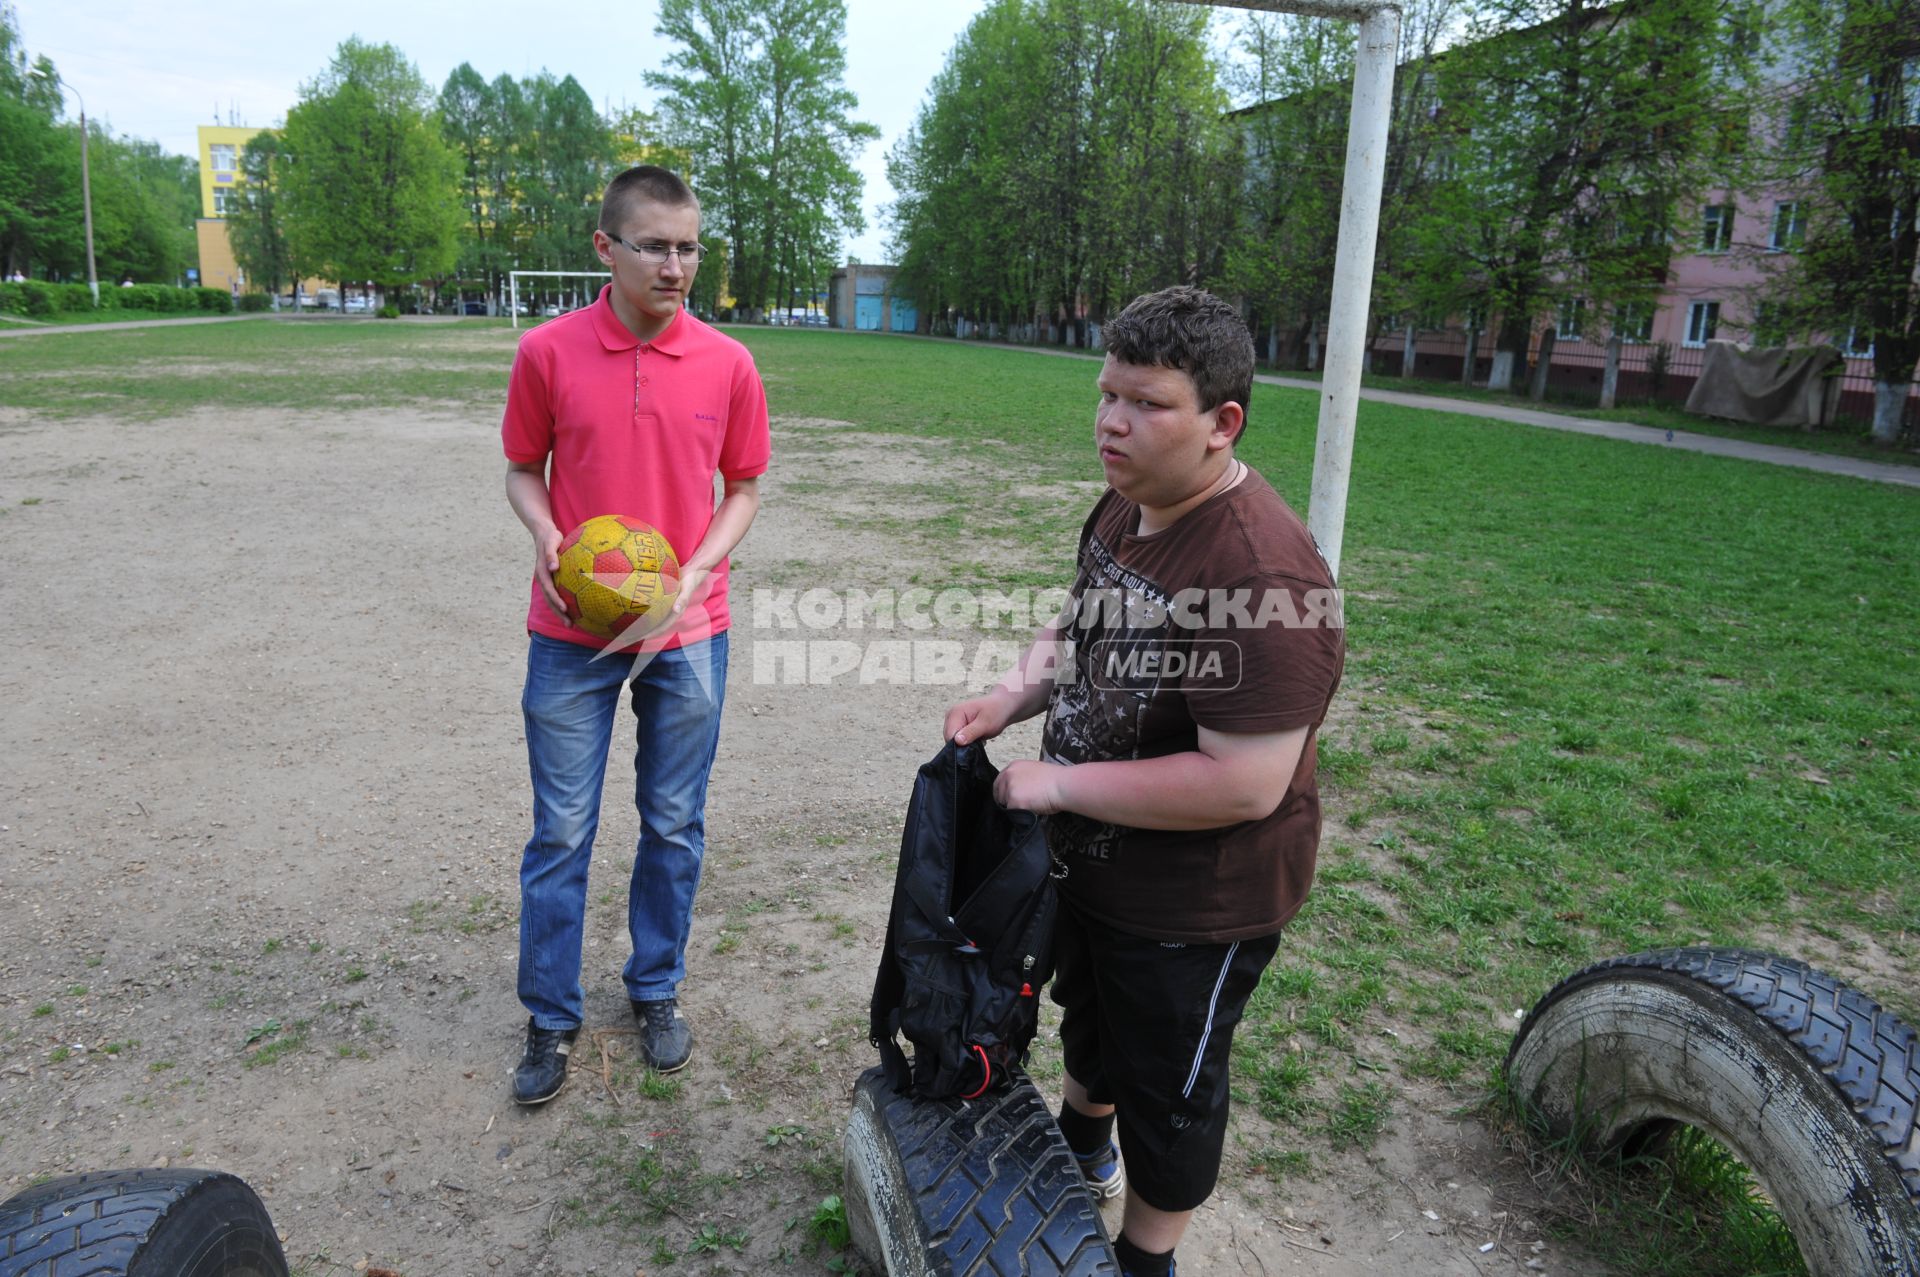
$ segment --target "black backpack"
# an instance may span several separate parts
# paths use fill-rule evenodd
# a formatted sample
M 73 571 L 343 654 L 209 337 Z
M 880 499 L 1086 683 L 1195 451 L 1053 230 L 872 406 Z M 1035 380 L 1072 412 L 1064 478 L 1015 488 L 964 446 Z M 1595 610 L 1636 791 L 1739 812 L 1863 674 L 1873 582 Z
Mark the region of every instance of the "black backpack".
M 1037 1027 L 1039 992 L 1052 974 L 1052 938 L 1057 904 L 1043 822 L 1033 813 L 1000 808 L 991 795 L 997 772 L 982 747 L 949 744 L 919 771 L 904 828 L 888 929 L 871 1005 L 870 1033 L 894 1090 L 924 1098 L 972 1098 L 1010 1085 L 1012 1069 L 1023 1063 Z M 911 1067 L 895 1036 L 903 1035 L 913 1046 Z

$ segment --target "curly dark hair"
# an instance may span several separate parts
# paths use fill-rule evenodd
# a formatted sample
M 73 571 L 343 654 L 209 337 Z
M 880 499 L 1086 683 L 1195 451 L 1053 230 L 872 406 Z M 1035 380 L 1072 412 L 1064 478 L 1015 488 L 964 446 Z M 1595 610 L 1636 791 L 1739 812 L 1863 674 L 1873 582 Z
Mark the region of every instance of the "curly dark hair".
M 1168 367 L 1186 372 L 1196 388 L 1202 412 L 1231 401 L 1247 409 L 1250 398 L 1255 357 L 1253 337 L 1235 307 L 1203 289 L 1182 284 L 1140 296 L 1104 326 L 1101 336 L 1107 355 L 1132 365 Z

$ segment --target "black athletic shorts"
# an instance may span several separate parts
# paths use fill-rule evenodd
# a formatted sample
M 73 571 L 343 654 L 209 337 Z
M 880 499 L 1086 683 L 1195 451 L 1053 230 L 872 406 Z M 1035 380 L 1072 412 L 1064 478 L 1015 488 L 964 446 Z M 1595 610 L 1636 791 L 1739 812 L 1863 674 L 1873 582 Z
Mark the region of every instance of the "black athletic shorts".
M 1064 1009 L 1060 1029 L 1066 1071 L 1086 1088 L 1093 1103 L 1116 1105 L 1118 1134 L 1129 1187 L 1149 1205 L 1170 1212 L 1193 1209 L 1206 1200 L 1216 1185 L 1225 1137 L 1229 1103 L 1228 1065 L 1232 1034 L 1261 975 L 1278 948 L 1278 934 L 1227 944 L 1170 944 L 1127 933 L 1086 917 L 1062 900 L 1056 931 L 1056 969 L 1051 998 Z

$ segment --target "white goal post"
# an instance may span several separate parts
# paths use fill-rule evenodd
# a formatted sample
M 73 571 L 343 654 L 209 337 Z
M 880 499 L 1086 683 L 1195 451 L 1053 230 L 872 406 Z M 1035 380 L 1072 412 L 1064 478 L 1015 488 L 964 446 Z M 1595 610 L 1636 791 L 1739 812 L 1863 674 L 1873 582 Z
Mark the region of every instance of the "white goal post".
M 609 271 L 552 271 L 516 270 L 509 272 L 509 299 L 510 327 L 517 329 L 519 315 L 518 284 L 521 277 L 576 278 L 590 278 L 596 281 L 595 294 L 598 295 L 598 284 L 606 282 L 610 277 Z
M 1222 8 L 1255 9 L 1359 22 L 1359 28 L 1338 242 L 1332 288 L 1308 526 L 1338 581 L 1353 439 L 1375 255 L 1393 86 L 1401 24 L 1402 0 L 1186 0 Z

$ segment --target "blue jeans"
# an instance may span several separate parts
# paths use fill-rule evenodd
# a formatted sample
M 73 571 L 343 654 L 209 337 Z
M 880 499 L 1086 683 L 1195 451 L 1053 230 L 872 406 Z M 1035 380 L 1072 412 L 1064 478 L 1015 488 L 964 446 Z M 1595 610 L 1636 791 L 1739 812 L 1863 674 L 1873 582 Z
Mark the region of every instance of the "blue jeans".
M 523 706 L 534 801 L 533 833 L 523 852 L 518 993 L 538 1028 L 567 1030 L 582 1024 L 584 998 L 580 977 L 588 876 L 614 719 L 622 688 L 632 676 L 632 705 L 636 717 L 635 798 L 642 825 L 629 888 L 629 927 L 634 951 L 623 972 L 629 998 L 646 1001 L 673 997 L 684 974 L 684 954 L 704 850 L 704 802 L 718 739 L 727 665 L 728 637 L 724 631 L 704 641 L 656 653 L 638 675 L 632 675 L 632 656 L 617 653 L 595 662 L 592 648 L 531 634 Z

